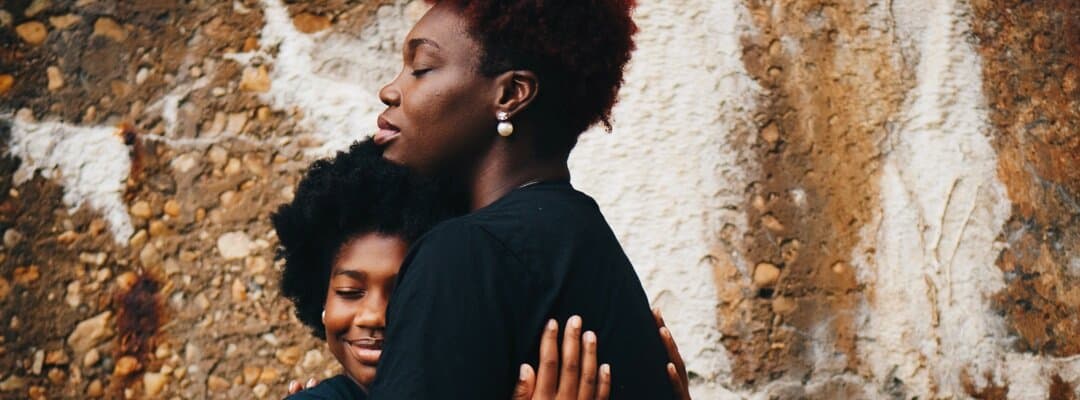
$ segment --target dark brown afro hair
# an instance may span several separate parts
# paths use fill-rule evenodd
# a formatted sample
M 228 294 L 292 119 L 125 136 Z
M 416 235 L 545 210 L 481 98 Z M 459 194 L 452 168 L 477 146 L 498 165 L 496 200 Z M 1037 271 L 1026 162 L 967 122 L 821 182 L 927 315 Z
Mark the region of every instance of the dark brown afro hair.
M 480 64 L 481 73 L 490 77 L 509 70 L 530 70 L 538 75 L 540 89 L 533 104 L 526 112 L 534 114 L 542 129 L 550 131 L 549 138 L 541 139 L 542 151 L 559 153 L 573 148 L 580 133 L 599 122 L 610 132 L 611 128 L 610 114 L 623 81 L 624 69 L 635 47 L 632 36 L 638 30 L 631 16 L 636 0 L 428 0 L 428 3 L 448 3 L 457 7 L 468 22 L 471 34 L 483 48 Z
M 292 201 L 280 207 L 271 218 L 279 240 L 278 256 L 285 261 L 280 283 L 281 293 L 294 303 L 297 317 L 319 338 L 326 337 L 321 315 L 326 298 L 331 267 L 341 248 L 348 240 L 367 233 L 377 233 L 400 237 L 410 244 L 438 222 L 463 212 L 464 208 L 436 184 L 412 173 L 404 167 L 392 163 L 382 158 L 382 150 L 369 139 L 352 145 L 347 151 L 339 152 L 334 158 L 315 161 L 300 182 Z

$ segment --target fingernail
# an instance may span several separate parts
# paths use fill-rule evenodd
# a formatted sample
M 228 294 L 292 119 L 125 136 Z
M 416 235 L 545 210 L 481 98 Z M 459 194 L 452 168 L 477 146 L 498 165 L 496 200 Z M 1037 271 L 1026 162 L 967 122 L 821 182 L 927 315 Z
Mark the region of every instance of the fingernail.
M 549 319 L 548 324 L 547 322 L 546 328 L 547 330 L 552 331 L 557 329 L 557 323 L 555 319 Z
M 583 340 L 587 343 L 592 343 L 596 341 L 596 336 L 594 335 L 596 334 L 591 331 L 586 331 L 583 336 Z
M 661 336 L 665 337 L 669 337 L 670 336 L 670 332 L 666 327 L 662 327 L 661 326 L 660 331 Z
M 292 389 L 292 388 L 300 386 L 299 382 L 295 380 L 291 380 L 288 384 L 288 388 Z
M 610 375 L 611 371 L 611 368 L 609 364 L 602 364 L 600 368 L 601 374 L 606 375 Z
M 571 317 L 570 318 L 568 322 L 569 327 L 574 328 L 580 328 L 581 326 L 581 317 L 576 315 Z
M 527 377 L 528 373 L 528 367 L 526 364 L 522 364 L 519 369 L 519 381 L 525 381 Z
M 674 364 L 669 362 L 667 365 L 667 367 L 668 371 L 673 372 L 677 371 L 676 370 L 676 368 Z
M 308 380 L 305 386 L 307 388 L 311 388 L 315 386 L 316 384 L 316 382 L 314 378 L 312 378 Z

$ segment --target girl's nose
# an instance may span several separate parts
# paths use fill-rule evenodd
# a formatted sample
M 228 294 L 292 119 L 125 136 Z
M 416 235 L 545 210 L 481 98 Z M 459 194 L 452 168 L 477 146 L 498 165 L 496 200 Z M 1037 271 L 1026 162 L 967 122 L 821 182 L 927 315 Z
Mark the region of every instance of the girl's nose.
M 359 327 L 378 329 L 383 329 L 386 323 L 385 321 L 387 302 L 386 297 L 378 293 L 370 293 L 354 315 L 354 324 Z

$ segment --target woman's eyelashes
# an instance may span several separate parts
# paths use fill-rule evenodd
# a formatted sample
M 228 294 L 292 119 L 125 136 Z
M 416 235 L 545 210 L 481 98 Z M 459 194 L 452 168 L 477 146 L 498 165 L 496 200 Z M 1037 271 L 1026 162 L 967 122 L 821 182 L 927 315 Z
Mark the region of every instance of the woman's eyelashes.
M 433 70 L 433 68 L 428 68 L 424 67 L 426 68 L 414 68 L 412 71 L 412 75 L 415 77 L 420 77 L 424 75 Z

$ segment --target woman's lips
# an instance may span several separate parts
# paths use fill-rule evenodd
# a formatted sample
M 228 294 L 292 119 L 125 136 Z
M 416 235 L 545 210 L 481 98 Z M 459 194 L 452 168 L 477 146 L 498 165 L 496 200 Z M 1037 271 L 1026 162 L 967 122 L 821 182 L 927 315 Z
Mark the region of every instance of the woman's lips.
M 384 117 L 380 116 L 377 120 L 377 125 L 379 129 L 374 136 L 374 140 L 377 145 L 384 145 L 400 136 L 400 129 L 396 126 L 392 124 Z
M 376 144 L 381 146 L 386 144 L 400 136 L 400 131 L 388 129 L 380 129 L 374 135 L 373 139 Z
M 382 340 L 378 339 L 365 338 L 357 340 L 344 340 L 346 345 L 353 357 L 363 364 L 372 365 L 376 365 L 381 355 Z

